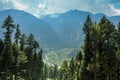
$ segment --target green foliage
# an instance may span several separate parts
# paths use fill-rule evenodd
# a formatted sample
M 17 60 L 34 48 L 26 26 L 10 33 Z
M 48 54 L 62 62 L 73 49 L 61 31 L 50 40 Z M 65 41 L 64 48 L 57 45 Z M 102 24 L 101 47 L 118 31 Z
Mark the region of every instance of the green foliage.
M 118 28 L 116 29 L 114 24 L 104 16 L 101 19 L 98 23 L 94 22 L 92 22 L 90 16 L 88 15 L 84 24 L 83 29 L 85 35 L 84 44 L 82 48 L 84 50 L 79 51 L 75 58 L 70 59 L 71 57 L 71 53 L 75 50 L 73 49 L 69 49 L 65 48 L 60 50 L 52 51 L 48 54 L 44 55 L 45 59 L 43 63 L 43 61 L 42 57 L 43 53 L 42 49 L 39 49 L 39 44 L 35 39 L 33 34 L 31 34 L 27 37 L 24 33 L 22 36 L 19 28 L 17 24 L 17 26 L 15 36 L 15 42 L 12 42 L 11 37 L 12 32 L 15 26 L 14 25 L 11 16 L 8 16 L 4 22 L 2 28 L 6 28 L 6 32 L 4 32 L 5 38 L 4 40 L 0 38 L 0 80 L 14 80 L 12 79 L 19 80 L 119 80 L 120 78 L 119 74 L 120 70 L 120 28 L 120 23 L 118 24 Z M 58 65 L 53 65 L 52 63 L 58 63 Z M 49 61 L 50 63 L 52 64 L 48 65 Z M 45 61 L 46 64 L 44 64 Z M 62 64 L 59 63 L 62 62 Z
M 74 79 L 74 76 L 75 72 L 74 72 L 76 67 L 75 64 L 73 57 L 70 62 L 69 69 L 69 75 L 71 79 L 72 80 Z
M 11 16 L 9 14 L 8 16 L 5 20 L 2 26 L 2 28 L 5 28 L 6 30 L 6 32 L 4 32 L 5 36 L 5 40 L 4 40 L 6 44 L 10 44 L 11 42 L 11 35 L 13 31 L 13 30 L 15 27 L 16 26 L 12 23 L 14 22 Z
M 82 47 L 83 49 L 83 56 L 81 52 L 79 52 L 75 59 L 71 59 L 70 64 L 66 64 L 70 66 L 69 67 L 68 69 L 65 65 L 65 61 L 60 67 L 60 71 L 58 72 L 62 73 L 58 75 L 60 76 L 59 80 L 93 80 L 119 80 L 119 68 L 120 56 L 119 58 L 120 50 L 120 45 L 119 40 L 120 42 L 119 35 L 120 33 L 119 28 L 120 24 L 119 22 L 118 29 L 115 29 L 115 25 L 109 20 L 108 20 L 104 15 L 98 23 L 94 22 L 91 21 L 90 16 L 87 16 L 87 18 L 84 24 L 83 28 L 84 34 L 85 32 L 84 46 Z M 63 74 L 64 75 L 62 72 L 66 73 L 68 72 L 69 73 L 68 76 L 72 77 L 70 78 L 63 78 Z M 64 71 L 68 71 L 66 72 Z
M 92 24 L 92 22 L 90 16 L 88 15 L 84 24 L 83 29 L 83 30 L 86 35 L 89 34 L 89 30 Z
M 20 39 L 20 43 L 19 41 L 20 45 L 20 50 L 23 51 L 24 51 L 26 42 L 26 35 L 24 34 L 23 33 Z
M 68 80 L 69 76 L 68 70 L 69 68 L 68 67 L 68 63 L 65 59 L 65 62 L 64 60 L 60 68 L 61 78 L 61 80 Z
M 58 71 L 58 66 L 56 65 L 54 65 L 53 74 L 53 78 L 56 79 L 57 79 Z
M 93 52 L 91 44 L 92 44 L 90 34 L 90 29 L 92 25 L 92 22 L 90 16 L 88 15 L 84 24 L 83 29 L 83 30 L 85 34 L 85 38 L 84 42 L 85 40 L 84 45 L 84 60 L 85 58 L 84 65 L 84 70 L 82 72 L 83 75 L 87 75 L 85 74 L 91 75 L 92 73 L 86 68 L 90 65 L 88 64 L 91 63 L 91 59 L 93 54 Z M 84 79 L 82 80 L 88 80 L 91 78 L 89 76 Z
M 48 50 L 48 52 L 47 50 L 48 54 L 43 53 L 46 54 L 44 56 L 46 61 L 52 64 L 57 64 L 59 67 L 62 61 L 63 62 L 65 60 L 70 61 L 71 57 L 75 57 L 76 55 L 75 54 L 77 53 L 75 51 L 77 50 L 73 48 L 65 48 L 61 49 L 52 51 Z M 74 55 L 74 56 L 72 55 L 73 53 Z M 75 52 L 76 53 L 74 53 L 74 52 Z
M 17 26 L 15 36 L 15 43 L 18 44 L 21 34 L 21 32 L 19 28 L 19 24 L 17 24 Z
M 39 53 L 36 49 L 38 49 L 39 51 L 39 45 L 37 41 L 35 40 L 33 35 L 31 34 L 26 40 L 26 37 L 24 33 L 21 37 L 21 31 L 20 33 L 19 25 L 17 25 L 15 36 L 15 42 L 12 42 L 11 37 L 12 31 L 13 33 L 13 28 L 15 28 L 15 24 L 13 24 L 13 21 L 11 16 L 9 15 L 4 22 L 2 28 L 5 28 L 6 30 L 6 32 L 4 32 L 5 37 L 4 42 L 1 38 L 0 41 L 0 80 L 37 80 L 42 79 L 43 69 L 42 52 L 42 48 Z M 18 44 L 19 42 L 20 44 L 20 45 Z M 27 46 L 26 44 L 27 42 Z

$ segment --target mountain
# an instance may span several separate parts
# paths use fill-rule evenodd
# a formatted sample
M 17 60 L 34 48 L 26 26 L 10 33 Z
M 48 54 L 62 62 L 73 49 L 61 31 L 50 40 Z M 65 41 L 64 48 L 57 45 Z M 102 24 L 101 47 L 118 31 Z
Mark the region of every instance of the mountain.
M 14 21 L 15 21 L 15 24 L 19 24 L 21 29 L 22 33 L 28 34 L 32 33 L 34 34 L 36 39 L 39 41 L 40 45 L 40 47 L 44 48 L 44 52 L 43 57 L 44 57 L 44 61 L 47 61 L 47 63 L 58 64 L 56 63 L 60 64 L 63 60 L 70 60 L 70 58 L 75 57 L 77 53 L 84 41 L 84 35 L 82 29 L 84 23 L 88 14 L 89 16 L 90 14 L 92 21 L 96 21 L 98 22 L 104 14 L 101 13 L 97 14 L 93 14 L 88 12 L 76 10 L 71 10 L 64 13 L 58 14 L 53 14 L 45 15 L 40 18 L 38 18 L 29 13 L 23 11 L 17 10 L 10 9 L 12 10 L 8 10 L 0 11 L 0 27 L 3 23 L 3 22 L 8 15 L 10 15 L 12 16 Z M 117 26 L 117 25 L 120 20 L 120 16 L 108 16 L 104 15 L 110 20 Z
M 78 48 L 82 45 L 84 36 L 83 35 L 82 26 L 85 20 L 87 15 L 92 15 L 91 13 L 78 11 L 79 10 L 71 10 L 67 12 L 59 15 L 58 17 L 54 17 L 46 16 L 42 17 L 42 21 L 43 19 L 44 21 L 52 26 L 58 34 L 63 40 L 67 47 L 71 47 L 74 48 L 72 47 Z
M 28 35 L 28 34 L 32 33 L 36 36 L 35 37 L 39 42 L 41 47 L 43 48 L 54 47 L 58 47 L 59 45 L 59 43 L 60 45 L 62 41 L 61 40 L 54 29 L 47 23 L 40 19 L 26 12 L 18 10 L 16 10 L 10 9 L 12 10 L 8 10 L 0 11 L 0 27 L 3 23 L 3 22 L 8 15 L 11 15 L 13 19 L 15 22 L 15 24 L 19 24 L 20 26 L 20 30 L 21 28 L 22 33 L 24 33 Z
M 66 45 L 66 47 L 75 48 L 79 48 L 82 44 L 84 40 L 84 35 L 82 29 L 84 23 L 88 14 L 89 16 L 90 14 L 92 21 L 96 21 L 98 22 L 104 14 L 100 13 L 96 14 L 93 14 L 88 12 L 76 10 L 70 10 L 70 11 L 60 14 L 56 17 L 51 17 L 51 15 L 43 16 L 40 18 L 44 21 L 52 26 L 64 42 Z M 115 24 L 117 25 L 120 19 L 120 16 L 108 16 L 104 15 Z
M 87 15 L 90 15 L 93 21 L 99 21 L 100 19 L 104 14 L 101 13 L 97 14 L 93 14 L 88 12 L 76 10 L 71 10 L 64 13 L 58 14 L 51 14 L 43 16 L 40 18 L 38 18 L 29 13 L 25 12 L 26 11 L 16 10 L 11 9 L 9 10 L 0 11 L 0 27 L 3 23 L 3 22 L 8 15 L 11 15 L 16 24 L 20 24 L 20 27 L 22 31 L 22 33 L 28 34 L 33 33 L 38 41 L 40 42 L 41 46 L 41 47 L 46 48 L 78 48 L 82 45 L 84 37 L 83 30 L 82 32 L 82 27 L 85 21 Z M 120 19 L 120 16 L 105 16 L 109 19 L 110 19 L 114 24 L 115 22 L 116 26 Z

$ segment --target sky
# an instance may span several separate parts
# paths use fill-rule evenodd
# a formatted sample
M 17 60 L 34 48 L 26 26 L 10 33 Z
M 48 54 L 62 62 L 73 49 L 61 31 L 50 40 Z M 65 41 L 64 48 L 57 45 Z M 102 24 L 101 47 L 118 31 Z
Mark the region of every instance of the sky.
M 61 13 L 71 10 L 78 9 L 78 10 L 90 12 L 94 14 L 99 13 L 103 13 L 109 16 L 111 16 L 120 15 L 120 0 L 0 0 L 0 11 L 3 10 L 10 9 L 14 9 L 23 10 L 32 14 L 37 17 L 40 17 L 41 15 L 52 14 L 57 13 Z

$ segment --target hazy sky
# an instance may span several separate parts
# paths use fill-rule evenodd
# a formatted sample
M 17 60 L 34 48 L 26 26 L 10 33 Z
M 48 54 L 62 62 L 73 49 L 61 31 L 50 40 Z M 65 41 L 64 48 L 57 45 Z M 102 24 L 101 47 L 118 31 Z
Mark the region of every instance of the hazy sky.
M 41 15 L 47 14 L 58 13 L 64 12 L 70 10 L 79 9 L 77 10 L 87 11 L 93 13 L 103 13 L 107 15 L 120 15 L 120 0 L 0 0 L 0 10 L 12 9 L 16 9 L 23 10 L 32 14 L 39 17 Z

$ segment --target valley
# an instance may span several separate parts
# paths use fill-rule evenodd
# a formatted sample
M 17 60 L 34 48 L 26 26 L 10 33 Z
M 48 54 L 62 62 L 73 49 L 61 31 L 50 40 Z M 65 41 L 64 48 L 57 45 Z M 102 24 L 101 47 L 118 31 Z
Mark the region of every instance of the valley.
M 39 43 L 41 48 L 43 48 L 44 52 L 44 59 L 46 60 L 45 56 L 46 57 L 49 57 L 49 59 L 48 61 L 54 64 L 59 64 L 64 60 L 68 60 L 68 61 L 73 57 L 75 57 L 77 53 L 81 48 L 81 45 L 82 47 L 84 41 L 84 37 L 83 28 L 82 28 L 87 15 L 90 15 L 93 22 L 94 21 L 99 21 L 100 19 L 104 14 L 93 14 L 88 12 L 76 10 L 71 10 L 67 12 L 59 14 L 56 16 L 53 15 L 55 14 L 45 15 L 44 15 L 39 18 L 38 18 L 27 12 L 23 12 L 25 11 L 10 9 L 12 10 L 8 10 L 0 11 L 0 25 L 1 25 L 3 20 L 5 19 L 7 15 L 11 15 L 13 18 L 16 24 L 18 24 L 19 22 L 20 28 L 22 33 L 24 33 L 28 35 L 31 33 L 33 33 L 34 34 L 36 39 Z M 120 19 L 120 16 L 105 16 L 109 19 L 110 19 L 116 26 Z

